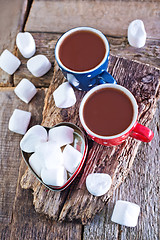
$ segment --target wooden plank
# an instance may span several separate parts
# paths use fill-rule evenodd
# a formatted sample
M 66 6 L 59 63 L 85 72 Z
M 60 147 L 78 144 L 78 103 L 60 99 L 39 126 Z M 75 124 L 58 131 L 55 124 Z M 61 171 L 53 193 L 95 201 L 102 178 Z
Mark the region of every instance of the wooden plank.
M 0 55 L 4 49 L 8 49 L 10 51 L 14 54 L 15 54 L 15 41 L 17 33 L 22 29 L 23 22 L 26 9 L 27 5 L 27 0 L 22 0 L 24 1 L 19 0 L 9 1 L 11 0 L 7 0 L 5 1 L 1 1 L 0 4 Z M 0 70 L 0 77 L 1 75 L 0 82 L 0 86 L 12 86 L 12 76 L 6 73 L 1 69 Z
M 159 163 L 160 155 L 159 143 L 160 111 L 160 102 L 159 100 L 157 109 L 152 122 L 148 125 L 153 130 L 155 135 L 153 140 L 150 144 L 142 143 L 140 146 L 136 156 L 131 170 L 123 184 L 116 191 L 111 200 L 100 214 L 97 214 L 91 223 L 86 225 L 84 228 L 84 239 L 107 240 L 117 239 L 121 240 L 132 239 L 137 240 L 150 239 L 159 240 L 159 223 L 158 219 L 159 213 L 159 194 L 160 170 L 160 161 Z M 115 224 L 111 221 L 111 217 L 113 209 L 115 202 L 119 199 L 125 200 L 137 203 L 141 208 L 140 216 L 139 217 L 137 227 L 133 228 L 129 228 Z
M 58 39 L 61 35 L 62 34 L 46 33 L 35 33 L 33 32 L 32 34 L 35 40 L 36 44 L 36 54 L 42 54 L 46 55 L 51 62 L 52 63 L 52 67 L 50 71 L 46 74 L 43 76 L 39 78 L 34 77 L 28 70 L 26 66 L 27 62 L 27 59 L 23 58 L 19 51 L 17 52 L 18 56 L 22 63 L 22 64 L 19 69 L 18 69 L 14 75 L 13 79 L 15 87 L 19 82 L 20 82 L 22 78 L 26 78 L 33 82 L 34 85 L 38 87 L 48 87 L 50 84 L 51 80 L 53 77 L 53 71 L 55 56 L 54 58 L 54 53 L 55 45 Z M 160 67 L 160 40 L 147 39 L 146 45 L 143 48 L 139 49 L 134 48 L 130 46 L 129 45 L 127 41 L 126 37 L 117 38 L 115 37 L 111 37 L 107 36 L 110 46 L 110 50 L 111 54 L 121 57 L 125 57 L 131 60 L 135 60 L 148 64 L 152 65 L 156 67 Z
M 16 189 L 17 183 L 18 170 L 19 168 L 21 156 L 19 150 L 17 151 L 21 137 L 21 135 L 10 132 L 8 128 L 8 123 L 11 115 L 15 108 L 23 109 L 25 110 L 27 109 L 26 105 L 17 98 L 14 93 L 12 88 L 0 88 L 0 100 L 1 104 L 0 113 L 0 140 L 1 138 L 0 144 L 1 150 L 0 148 L 1 156 L 0 160 L 1 162 L 1 169 L 0 178 L 1 188 L 0 193 L 1 191 L 0 198 L 0 221 L 4 223 L 10 223 L 12 216 L 12 208 Z
M 71 223 L 57 223 L 52 220 L 47 218 L 41 214 L 41 216 L 39 213 L 35 212 L 33 205 L 33 201 L 31 191 L 22 190 L 20 186 L 19 182 L 26 169 L 26 165 L 23 159 L 20 166 L 18 185 L 17 183 L 17 187 L 16 196 L 14 207 L 14 212 L 12 225 L 10 239 L 28 240 L 39 239 L 49 239 L 60 240 L 62 239 L 75 240 L 81 239 L 82 230 L 82 226 L 81 224 Z
M 1 104 L 0 113 L 0 140 L 1 138 L 0 145 L 0 161 L 1 165 L 0 174 L 0 215 L 1 235 L 2 239 L 9 239 L 10 231 L 10 223 L 12 222 L 13 214 L 13 205 L 15 198 L 17 183 L 19 168 L 21 160 L 21 155 L 19 145 L 22 135 L 17 134 L 12 132 L 8 130 L 8 123 L 11 115 L 15 108 L 16 108 L 32 112 L 32 117 L 30 125 L 31 126 L 37 122 L 41 123 L 42 110 L 43 106 L 44 94 L 44 90 L 39 91 L 30 103 L 26 104 L 17 97 L 14 92 L 14 88 L 0 88 L 0 100 Z
M 135 60 L 149 65 L 152 66 L 160 68 L 160 38 L 156 40 L 157 39 L 147 39 L 145 46 L 142 48 L 135 48 L 130 46 L 126 37 L 121 38 L 107 37 L 110 45 L 111 54 L 120 57 L 124 57 L 131 60 Z
M 115 190 L 126 177 L 131 167 L 140 142 L 129 138 L 122 145 L 115 147 L 106 147 L 99 145 L 95 142 L 89 141 L 90 148 L 83 171 L 71 186 L 68 194 L 68 190 L 58 193 L 56 193 L 49 191 L 46 195 L 44 186 L 34 180 L 30 171 L 27 171 L 25 175 L 23 176 L 21 184 L 23 188 L 32 188 L 34 191 L 34 203 L 36 211 L 45 213 L 54 219 L 62 221 L 67 220 L 71 221 L 76 220 L 81 220 L 83 224 L 93 217 L 96 213 L 102 210 L 105 204 L 110 198 Z M 133 93 L 137 100 L 139 107 L 139 123 L 147 125 L 152 118 L 154 113 L 157 93 L 159 86 L 159 70 L 148 66 L 124 59 L 110 56 L 110 62 L 109 71 L 117 81 L 120 84 L 128 88 Z M 78 116 L 78 111 L 80 102 L 85 92 L 76 91 L 77 102 L 75 106 L 69 109 L 60 109 L 56 108 L 53 100 L 52 93 L 57 86 L 65 80 L 61 72 L 56 65 L 54 78 L 49 88 L 48 93 L 46 96 L 43 114 L 43 120 L 42 125 L 47 126 L 52 126 L 57 123 L 65 121 L 74 123 L 77 125 L 81 126 Z M 91 196 L 87 191 L 85 185 L 85 180 L 87 175 L 92 172 L 102 172 L 100 171 L 109 173 L 112 176 L 113 184 L 109 192 L 105 195 L 99 198 Z M 51 198 L 54 207 L 54 211 L 52 206 L 48 207 L 48 202 Z
M 160 36 L 160 1 L 153 2 L 129 1 L 81 1 L 83 0 L 75 1 L 62 1 L 56 0 L 54 1 L 35 1 L 32 6 L 29 17 L 25 29 L 26 31 L 41 32 L 64 32 L 71 28 L 79 26 L 90 26 L 101 30 L 104 34 L 114 36 L 127 36 L 127 29 L 130 22 L 135 19 L 142 19 L 144 22 L 148 38 L 154 38 L 158 39 Z

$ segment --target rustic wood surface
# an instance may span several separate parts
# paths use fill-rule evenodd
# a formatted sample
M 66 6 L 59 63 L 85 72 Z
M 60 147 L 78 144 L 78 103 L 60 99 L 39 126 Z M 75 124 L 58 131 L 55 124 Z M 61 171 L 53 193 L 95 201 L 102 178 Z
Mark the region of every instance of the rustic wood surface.
M 56 220 L 61 221 L 70 221 L 77 220 L 82 222 L 82 224 L 86 224 L 97 212 L 101 211 L 106 203 L 111 198 L 113 193 L 116 189 L 125 179 L 133 163 L 140 141 L 129 138 L 122 144 L 115 147 L 104 147 L 90 140 L 89 143 L 89 150 L 83 171 L 73 183 L 70 188 L 60 193 L 49 191 L 47 193 L 45 188 L 39 181 L 38 184 L 28 168 L 22 179 L 21 184 L 22 188 L 33 188 L 34 203 L 36 211 L 44 213 Z M 152 67 L 121 58 L 110 56 L 109 71 L 119 84 L 128 88 L 134 95 L 138 103 L 139 109 L 139 122 L 142 124 L 148 125 L 153 116 L 157 99 L 159 84 L 160 71 Z M 55 69 L 53 79 L 45 99 L 42 126 L 50 127 L 61 122 L 71 122 L 81 127 L 78 112 L 80 103 L 85 93 L 75 89 L 77 101 L 75 105 L 68 109 L 60 109 L 55 106 L 52 93 L 65 79 L 62 73 L 55 63 Z M 113 183 L 108 193 L 100 198 L 94 197 L 86 190 L 85 183 L 86 177 L 88 174 L 95 172 L 103 172 L 111 175 Z
M 32 117 L 31 125 L 33 125 L 37 122 L 41 122 L 44 95 L 43 90 L 40 90 L 41 94 L 39 93 L 33 100 L 31 104 L 27 105 L 18 99 L 14 92 L 14 88 L 0 88 L 0 98 L 1 102 L 0 115 L 0 140 L 1 152 L 0 157 L 1 165 L 0 184 L 1 182 L 0 207 L 0 218 L 1 226 L 0 224 L 1 235 L 1 239 L 10 239 L 11 228 L 12 225 L 14 212 L 13 205 L 16 199 L 16 192 L 18 176 L 19 168 L 21 160 L 21 155 L 19 147 L 19 143 L 22 137 L 21 135 L 13 133 L 8 130 L 8 122 L 11 115 L 15 108 L 22 109 L 22 110 L 31 111 Z M 11 238 L 12 239 L 16 238 Z
M 157 38 L 160 36 L 160 14 L 159 16 L 160 2 L 158 1 L 116 1 L 109 1 L 105 0 L 101 1 L 95 1 L 71 0 L 63 1 L 56 0 L 52 1 L 34 1 L 25 29 L 27 31 L 54 32 L 64 32 L 71 28 L 78 26 L 91 26 L 96 28 L 100 30 L 105 34 L 113 36 L 126 36 L 128 26 L 131 21 L 138 18 L 143 20 L 147 31 L 148 37 L 152 37 Z M 48 16 L 42 19 L 41 15 Z
M 22 103 L 15 95 L 12 88 L 6 87 L 17 83 L 13 82 L 16 78 L 18 83 L 22 77 L 28 76 L 28 79 L 33 80 L 36 86 L 44 87 L 48 87 L 53 76 L 53 71 L 51 71 L 42 79 L 35 79 L 25 71 L 25 60 L 22 59 L 21 71 L 12 76 L 6 74 L 0 69 L 0 85 L 6 88 L 0 88 L 0 101 L 1 105 L 0 112 L 0 126 L 1 132 L 0 149 L 1 147 L 0 160 L 1 165 L 0 172 L 0 194 L 0 238 L 5 240 L 30 239 L 86 239 L 109 240 L 113 239 L 124 240 L 129 239 L 144 240 L 159 240 L 159 183 L 160 169 L 159 165 L 160 153 L 159 142 L 160 104 L 158 104 L 157 110 L 153 120 L 149 126 L 154 132 L 155 136 L 150 144 L 141 143 L 132 167 L 125 181 L 115 192 L 110 202 L 104 206 L 103 210 L 100 214 L 96 214 L 93 220 L 84 226 L 75 223 L 59 223 L 55 222 L 44 215 L 36 212 L 33 206 L 32 190 L 23 190 L 20 185 L 21 178 L 27 168 L 24 162 L 21 158 L 19 143 L 21 136 L 8 131 L 8 121 L 14 108 L 19 108 L 32 111 L 32 124 L 40 123 L 42 119 L 43 102 L 46 90 L 41 89 L 29 105 Z M 160 67 L 160 37 L 158 25 L 160 24 L 159 17 L 159 1 L 144 1 L 140 1 L 143 11 L 139 12 L 138 18 L 144 14 L 144 10 L 143 6 L 148 2 L 152 5 L 147 11 L 146 16 L 150 13 L 151 18 L 148 17 L 146 25 L 157 19 L 157 27 L 155 40 L 149 33 L 145 47 L 141 49 L 135 49 L 129 46 L 127 41 L 126 34 L 119 34 L 115 37 L 107 36 L 109 40 L 112 54 L 130 59 L 134 59 L 151 65 L 156 67 Z M 0 3 L 0 50 L 7 48 L 21 58 L 15 46 L 15 37 L 18 30 L 23 30 L 30 8 L 34 7 L 34 0 L 26 0 L 22 1 L 18 0 L 12 1 L 7 0 Z M 114 204 L 117 199 L 133 201 L 141 206 L 141 213 L 136 228 L 127 228 L 111 222 L 110 220 Z M 51 52 L 54 48 L 55 40 L 59 34 L 54 34 L 54 22 L 51 23 L 52 29 L 46 33 L 42 32 L 41 23 L 47 21 L 42 10 L 42 5 L 39 5 L 39 11 L 42 15 L 35 33 L 32 27 L 32 31 L 37 42 L 37 52 L 44 48 L 43 53 L 48 56 L 52 63 L 53 70 L 54 57 Z M 53 16 L 46 15 L 52 17 L 57 16 L 56 20 L 61 28 L 62 15 L 52 9 Z M 83 6 L 77 4 L 81 13 L 80 20 L 84 19 L 86 22 L 86 8 L 84 13 Z M 98 14 L 92 14 L 96 21 L 91 23 L 98 29 L 100 20 L 97 20 Z M 58 10 L 64 13 L 64 1 L 59 1 L 62 8 Z M 98 7 L 96 1 L 87 0 L 94 7 Z M 106 30 L 107 22 L 100 22 L 105 29 L 104 33 L 106 34 Z M 134 9 L 135 2 L 130 1 L 132 5 Z M 70 28 L 66 20 L 66 29 Z M 114 4 L 116 9 L 118 0 Z M 124 8 L 127 8 L 126 2 L 125 0 Z M 97 2 L 109 2 L 102 0 Z M 50 50 L 51 56 L 47 55 Z M 32 23 L 34 28 L 34 23 L 32 18 Z M 59 33 L 63 29 L 58 29 Z M 129 19 L 126 14 L 127 22 Z M 45 1 L 47 7 L 48 1 Z M 68 19 L 72 18 L 70 14 Z M 114 17 L 117 15 L 113 12 Z M 132 17 L 137 12 L 133 13 Z
M 27 4 L 27 0 L 16 0 L 12 1 L 8 0 L 5 1 L 1 0 L 0 3 L 0 54 L 4 49 L 8 49 L 10 51 L 14 54 L 15 54 L 15 39 L 18 32 L 22 30 L 22 27 L 26 13 Z M 0 69 L 0 77 L 1 75 L 0 82 L 0 86 L 13 86 L 12 77 Z

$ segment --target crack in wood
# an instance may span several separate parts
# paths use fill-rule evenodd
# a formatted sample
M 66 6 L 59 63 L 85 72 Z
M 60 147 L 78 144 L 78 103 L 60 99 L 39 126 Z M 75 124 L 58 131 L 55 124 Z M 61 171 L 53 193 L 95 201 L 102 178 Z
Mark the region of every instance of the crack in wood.
M 25 6 L 23 9 L 25 9 L 23 15 L 22 29 L 20 30 L 24 31 L 26 25 L 30 12 L 30 11 L 32 7 L 33 1 L 35 0 L 25 0 L 28 2 L 24 2 Z

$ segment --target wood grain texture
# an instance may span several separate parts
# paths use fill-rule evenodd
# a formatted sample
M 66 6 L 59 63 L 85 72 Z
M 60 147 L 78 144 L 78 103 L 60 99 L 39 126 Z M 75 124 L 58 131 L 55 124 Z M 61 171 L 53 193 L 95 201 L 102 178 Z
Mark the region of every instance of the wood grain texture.
M 1 87 L 0 96 L 0 101 L 1 105 L 0 112 L 0 140 L 1 138 L 0 145 L 1 148 L 0 151 L 1 172 L 0 177 L 1 188 L 0 201 L 0 218 L 1 222 L 9 223 L 11 221 L 12 215 L 12 208 L 15 195 L 15 192 L 17 184 L 17 178 L 14 176 L 18 176 L 18 171 L 20 163 L 21 155 L 20 156 L 20 151 L 15 151 L 19 145 L 19 142 L 21 138 L 21 135 L 10 132 L 8 128 L 8 123 L 11 116 L 15 108 L 22 109 L 26 110 L 25 104 L 18 99 L 15 95 L 13 91 L 13 88 L 8 88 L 2 89 Z M 9 191 L 5 190 L 9 189 Z
M 50 71 L 46 74 L 43 76 L 39 78 L 34 77 L 28 70 L 27 67 L 27 59 L 23 58 L 19 51 L 17 53 L 18 58 L 20 59 L 22 63 L 18 70 L 15 73 L 13 77 L 14 86 L 16 86 L 21 80 L 24 77 L 30 80 L 35 86 L 40 87 L 49 87 L 51 81 L 53 77 L 54 61 L 55 60 L 54 51 L 56 43 L 61 34 L 49 33 L 37 33 L 33 32 L 32 34 L 35 40 L 36 44 L 36 54 L 42 54 L 46 55 L 51 62 L 52 63 L 52 67 Z M 125 57 L 131 60 L 136 60 L 141 62 L 144 63 L 152 65 L 156 67 L 160 67 L 160 38 L 159 40 L 147 39 L 146 43 L 144 47 L 140 49 L 134 48 L 130 46 L 129 45 L 126 37 L 117 38 L 115 37 L 111 37 L 107 36 L 110 46 L 110 50 L 111 54 L 120 57 Z
M 33 198 L 31 192 L 32 191 L 27 191 L 22 189 L 19 183 L 19 182 L 27 167 L 23 159 L 20 166 L 19 175 L 19 177 L 17 187 L 15 202 L 13 210 L 14 213 L 13 218 L 11 231 L 10 238 L 11 240 L 15 239 L 24 240 L 47 239 L 48 240 L 61 240 L 65 239 L 72 240 L 80 240 L 81 238 L 82 226 L 81 224 L 69 223 L 57 223 L 41 214 L 35 212 L 33 205 Z
M 31 126 L 37 122 L 41 123 L 42 117 L 42 112 L 44 96 L 44 90 L 40 90 L 32 100 L 29 104 L 26 104 L 17 97 L 14 92 L 14 88 L 0 88 L 0 101 L 1 105 L 0 112 L 0 130 L 1 128 L 0 135 L 0 163 L 1 165 L 0 172 L 0 229 L 1 239 L 9 239 L 11 229 L 11 225 L 13 218 L 13 204 L 15 200 L 16 191 L 18 176 L 19 168 L 21 160 L 21 155 L 19 145 L 22 135 L 17 134 L 9 131 L 8 127 L 8 123 L 11 116 L 15 108 L 23 110 L 30 111 L 32 115 L 30 126 Z
M 15 0 L 13 1 L 7 0 L 3 1 L 0 1 L 0 54 L 2 53 L 4 49 L 8 49 L 10 51 L 14 54 L 16 53 L 15 48 L 15 42 L 17 33 L 22 30 L 23 18 L 25 14 L 27 4 L 27 0 Z M 11 76 L 5 72 L 0 68 L 0 77 L 1 75 L 0 82 L 0 86 L 12 86 L 12 76 Z
M 114 36 L 127 36 L 127 29 L 130 22 L 135 19 L 142 19 L 145 25 L 148 37 L 159 38 L 160 34 L 160 14 L 159 16 L 160 3 L 159 2 L 123 1 L 69 1 L 61 1 L 58 0 L 54 1 L 35 1 L 32 6 L 27 24 L 26 25 L 25 31 L 29 31 L 52 32 L 64 32 L 71 28 L 79 26 L 90 26 L 101 30 L 104 34 Z M 42 19 L 41 15 L 42 16 L 47 16 Z
M 156 112 L 153 119 L 149 125 L 150 128 L 153 129 L 155 136 L 151 143 L 147 144 L 146 143 L 142 143 L 139 148 L 133 164 L 132 168 L 123 184 L 116 190 L 110 202 L 106 205 L 101 213 L 96 215 L 92 222 L 84 227 L 84 239 L 107 240 L 117 239 L 122 240 L 130 239 L 139 240 L 152 240 L 150 239 L 159 240 L 159 222 L 158 218 L 159 214 L 159 193 L 160 171 L 160 151 L 159 147 L 160 141 L 160 102 L 159 100 Z M 141 208 L 140 214 L 136 228 L 128 228 L 111 222 L 111 217 L 115 203 L 119 199 L 130 201 L 138 204 Z
M 38 182 L 35 182 L 32 175 L 28 169 L 22 179 L 21 184 L 23 188 L 32 188 L 34 192 L 34 203 L 36 211 L 45 213 L 56 220 L 63 221 L 71 221 L 76 220 L 80 221 L 84 224 L 94 216 L 97 212 L 101 211 L 113 194 L 115 190 L 125 179 L 132 165 L 140 142 L 129 137 L 123 144 L 115 147 L 105 147 L 89 140 L 89 151 L 83 171 L 68 189 L 62 192 L 55 193 L 51 191 L 45 192 L 45 187 Z M 154 114 L 159 85 L 159 70 L 136 62 L 121 58 L 118 58 L 111 56 L 110 59 L 109 71 L 117 81 L 120 84 L 128 88 L 135 95 L 139 108 L 139 122 L 142 124 L 148 125 Z M 55 88 L 65 80 L 60 70 L 55 65 L 55 69 L 53 81 L 50 86 L 47 94 L 45 100 L 42 125 L 49 127 L 57 123 L 64 121 L 72 122 L 81 127 L 81 125 L 79 121 L 78 112 L 80 102 L 84 93 L 77 90 L 75 90 L 77 101 L 76 105 L 69 109 L 59 109 L 55 107 L 52 94 Z M 89 194 L 85 186 L 85 180 L 87 175 L 93 172 L 105 172 L 111 175 L 113 183 L 111 188 L 107 194 L 98 198 Z M 47 205 L 49 201 L 51 205 Z
M 131 60 L 135 60 L 140 62 L 143 63 L 148 64 L 151 66 L 157 67 L 160 68 L 160 38 L 158 39 L 147 39 L 146 42 L 145 46 L 142 48 L 135 48 L 129 45 L 127 38 L 128 37 L 117 38 L 111 37 L 107 37 L 110 45 L 111 54 L 120 57 L 124 57 Z

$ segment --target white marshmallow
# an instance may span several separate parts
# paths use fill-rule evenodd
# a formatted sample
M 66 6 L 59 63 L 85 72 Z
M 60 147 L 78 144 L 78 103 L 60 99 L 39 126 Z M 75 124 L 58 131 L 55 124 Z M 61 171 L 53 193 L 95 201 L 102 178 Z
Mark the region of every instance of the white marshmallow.
M 20 146 L 23 151 L 30 153 L 35 152 L 35 149 L 36 145 L 40 144 L 42 142 L 46 142 L 48 137 L 47 135 L 47 131 L 46 130 L 43 126 L 39 125 L 34 125 L 36 126 L 31 127 L 26 133 L 23 137 L 21 141 L 20 142 Z
M 111 179 L 110 175 L 103 173 L 91 173 L 93 174 L 89 174 L 86 179 L 86 185 L 87 189 L 92 195 L 97 196 L 101 196 L 105 194 L 110 188 L 112 183 L 112 179 Z
M 17 34 L 16 40 L 16 44 L 20 52 L 23 56 L 23 57 L 28 58 L 32 57 L 35 53 L 36 49 L 35 41 L 32 35 L 28 32 L 21 32 Z
M 17 133 L 22 134 L 22 135 L 26 133 L 28 126 L 30 122 L 31 117 L 31 113 L 29 112 L 18 109 L 15 109 L 9 121 L 9 130 L 14 132 Z
M 67 173 L 64 167 L 63 166 L 59 166 L 53 169 L 49 170 L 45 168 L 42 169 L 41 173 L 41 177 L 44 183 L 48 185 L 56 186 L 60 186 L 64 185 L 64 184 L 67 180 Z
M 128 30 L 128 41 L 131 46 L 138 48 L 140 48 L 144 46 L 146 42 L 146 33 L 143 21 L 141 20 L 136 20 L 132 21 L 129 25 Z
M 76 102 L 76 97 L 73 89 L 69 83 L 67 82 L 63 83 L 53 92 L 54 102 L 55 100 L 55 105 L 59 108 L 67 108 L 73 106 Z
M 40 77 L 47 73 L 50 69 L 51 68 L 51 64 L 46 56 L 42 55 L 37 55 L 31 58 L 27 61 L 27 67 L 30 72 L 36 77 Z
M 35 147 L 35 151 L 39 157 L 39 158 L 43 165 L 44 164 L 47 169 L 52 169 L 58 166 L 63 164 L 63 157 L 61 149 L 57 144 L 58 143 L 54 142 L 48 141 L 50 142 L 45 142 L 41 143 Z
M 111 221 L 112 221 L 121 225 L 124 225 L 128 227 L 135 227 L 137 225 L 138 217 L 140 212 L 140 208 L 137 204 L 126 201 L 118 200 L 115 205 L 111 219 Z
M 73 142 L 73 135 L 74 129 L 70 128 L 72 127 L 64 126 L 57 126 L 59 127 L 55 127 L 50 129 L 48 135 L 49 133 L 49 141 L 55 141 L 60 147 L 71 143 Z
M 23 101 L 26 103 L 30 103 L 29 102 L 34 96 L 37 92 L 37 90 L 33 84 L 34 83 L 32 83 L 27 79 L 25 78 L 21 80 L 14 90 L 15 94 Z
M 1 68 L 6 72 L 11 75 L 17 70 L 21 63 L 19 59 L 6 49 L 6 50 L 3 51 L 0 57 L 0 68 Z
M 29 163 L 31 167 L 38 176 L 41 177 L 41 171 L 44 166 L 40 160 L 38 154 L 37 153 L 33 153 L 30 157 L 29 159 Z
M 63 152 L 64 166 L 68 172 L 73 173 L 75 171 L 82 159 L 82 153 L 80 152 L 70 145 L 68 145 L 64 148 Z

